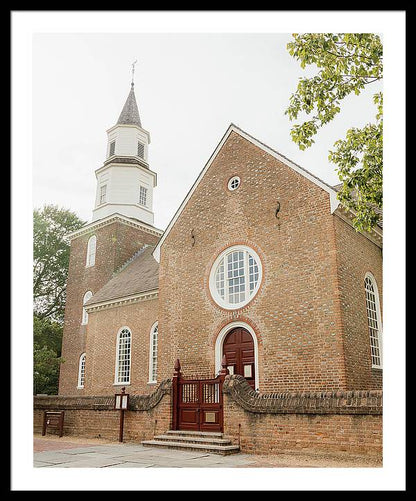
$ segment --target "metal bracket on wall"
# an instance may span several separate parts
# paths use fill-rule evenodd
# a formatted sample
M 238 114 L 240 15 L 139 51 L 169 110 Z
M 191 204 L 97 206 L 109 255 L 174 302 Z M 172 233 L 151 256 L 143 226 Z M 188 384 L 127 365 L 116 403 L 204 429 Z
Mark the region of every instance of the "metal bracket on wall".
M 278 218 L 278 214 L 280 210 L 280 203 L 281 202 L 277 201 L 277 205 L 275 213 L 275 217 Z
M 280 219 L 278 215 L 279 214 L 281 205 L 279 201 L 277 201 L 277 204 L 275 212 L 275 216 L 278 221 L 278 227 L 280 230 Z

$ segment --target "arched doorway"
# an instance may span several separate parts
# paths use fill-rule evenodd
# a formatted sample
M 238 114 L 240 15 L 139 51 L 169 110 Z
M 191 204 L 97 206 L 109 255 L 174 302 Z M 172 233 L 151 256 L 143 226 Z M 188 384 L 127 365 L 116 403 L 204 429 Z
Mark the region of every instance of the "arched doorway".
M 253 338 L 249 331 L 243 327 L 235 327 L 228 332 L 224 339 L 223 346 L 223 353 L 226 357 L 227 362 L 227 366 L 231 374 L 238 374 L 244 376 L 252 388 L 255 389 L 255 350 Z

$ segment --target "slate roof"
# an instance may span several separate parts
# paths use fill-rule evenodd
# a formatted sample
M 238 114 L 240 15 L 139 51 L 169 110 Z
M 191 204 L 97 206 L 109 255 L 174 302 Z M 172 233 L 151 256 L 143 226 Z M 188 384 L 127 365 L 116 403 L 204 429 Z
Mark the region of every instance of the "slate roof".
M 131 84 L 131 89 L 128 96 L 121 113 L 117 122 L 117 124 L 126 125 L 137 125 L 140 127 L 142 127 L 135 95 L 134 90 L 134 83 Z
M 88 306 L 99 303 L 113 300 L 153 290 L 158 288 L 158 283 L 159 265 L 152 255 L 154 247 L 147 244 L 129 259 L 104 286 L 96 292 L 86 304 Z

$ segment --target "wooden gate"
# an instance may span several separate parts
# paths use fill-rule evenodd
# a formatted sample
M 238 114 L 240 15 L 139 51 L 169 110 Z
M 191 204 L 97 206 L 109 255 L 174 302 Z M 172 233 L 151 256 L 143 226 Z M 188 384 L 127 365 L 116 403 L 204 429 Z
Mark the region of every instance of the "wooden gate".
M 175 371 L 172 383 L 173 389 L 173 405 L 172 428 L 176 430 L 215 431 L 223 432 L 223 397 L 222 388 L 225 377 L 228 373 L 224 359 L 222 369 L 217 377 L 212 379 L 184 379 L 180 371 L 180 363 L 178 358 L 175 363 Z

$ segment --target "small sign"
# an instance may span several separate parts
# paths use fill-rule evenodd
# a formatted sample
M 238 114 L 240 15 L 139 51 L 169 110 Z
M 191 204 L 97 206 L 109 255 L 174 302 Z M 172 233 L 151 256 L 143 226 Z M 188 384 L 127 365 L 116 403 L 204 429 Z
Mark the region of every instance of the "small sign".
M 58 431 L 61 438 L 63 436 L 64 416 L 64 411 L 44 411 L 44 414 L 42 430 L 42 436 L 46 435 L 47 428 L 50 427 Z
M 244 365 L 244 377 L 247 378 L 251 378 L 252 376 L 252 366 L 251 364 L 249 365 Z
M 127 409 L 128 405 L 128 395 L 122 395 L 121 402 L 121 409 Z
M 127 394 L 116 394 L 115 397 L 115 403 L 114 408 L 117 410 L 126 410 L 128 409 L 129 395 Z
M 205 412 L 205 422 L 208 423 L 216 423 L 216 413 L 214 412 Z

